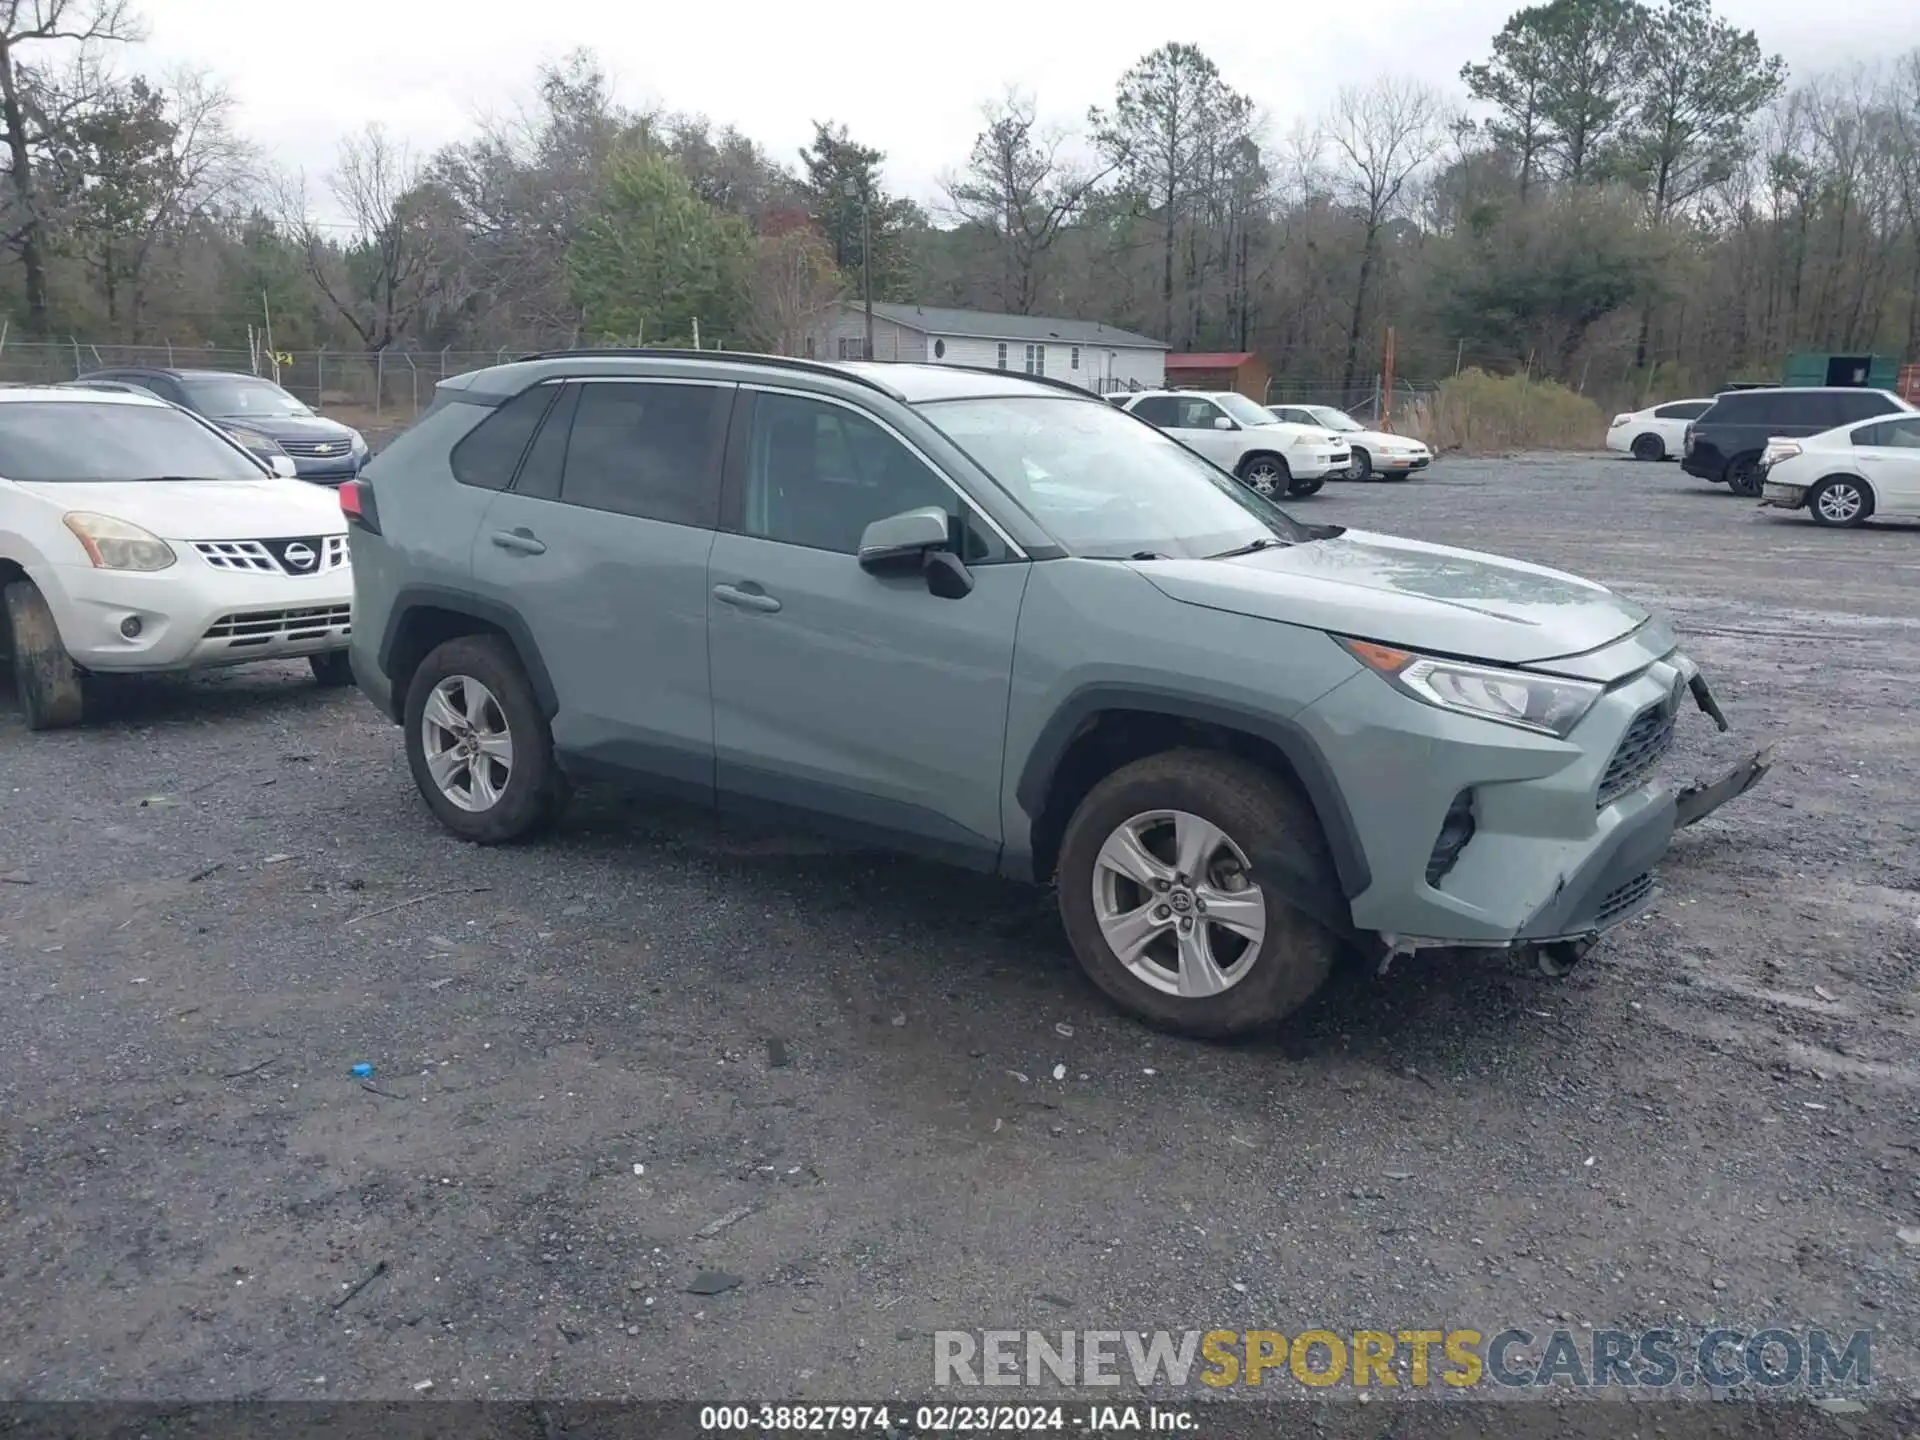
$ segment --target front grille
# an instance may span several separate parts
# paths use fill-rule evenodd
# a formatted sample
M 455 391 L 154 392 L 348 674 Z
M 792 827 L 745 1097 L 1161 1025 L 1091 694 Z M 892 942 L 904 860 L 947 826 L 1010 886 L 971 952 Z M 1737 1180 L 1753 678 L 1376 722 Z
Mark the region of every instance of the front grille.
M 1655 885 L 1652 872 L 1647 872 L 1608 893 L 1603 899 L 1594 919 L 1595 929 L 1603 928 L 1630 914 L 1647 898 Z
M 1672 745 L 1677 707 L 1670 701 L 1644 709 L 1632 722 L 1604 772 L 1597 793 L 1596 808 L 1603 808 L 1621 796 L 1647 783 Z
M 348 564 L 347 539 L 343 534 L 285 539 L 210 541 L 193 542 L 196 550 L 212 568 L 238 572 L 302 575 L 312 575 L 336 570 Z
M 225 641 L 230 649 L 264 646 L 276 641 L 294 642 L 326 638 L 333 632 L 343 639 L 350 633 L 351 605 L 340 605 L 240 612 L 223 616 L 208 629 L 204 638 L 208 641 Z
M 346 459 L 351 455 L 351 442 L 344 439 L 323 440 L 282 440 L 277 442 L 288 455 L 299 458 Z
M 1470 790 L 1463 790 L 1454 799 L 1447 812 L 1426 866 L 1425 876 L 1428 886 L 1436 886 L 1454 867 L 1460 855 L 1475 833 L 1476 823 L 1473 811 L 1473 798 Z

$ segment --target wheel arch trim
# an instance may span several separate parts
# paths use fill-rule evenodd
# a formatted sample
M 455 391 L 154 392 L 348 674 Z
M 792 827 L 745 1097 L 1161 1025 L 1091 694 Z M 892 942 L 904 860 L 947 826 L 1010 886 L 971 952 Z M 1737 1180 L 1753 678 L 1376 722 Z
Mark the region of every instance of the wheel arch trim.
M 1072 691 L 1043 726 L 1023 763 L 1014 796 L 1031 823 L 1038 824 L 1057 771 L 1073 743 L 1099 714 L 1116 711 L 1136 711 L 1211 724 L 1272 743 L 1292 767 L 1321 824 L 1345 896 L 1349 901 L 1369 888 L 1373 876 L 1356 825 L 1334 771 L 1317 741 L 1297 722 L 1278 715 L 1169 690 L 1131 684 L 1098 683 Z
M 434 585 L 406 585 L 396 595 L 376 652 L 379 669 L 391 681 L 398 680 L 394 673 L 395 657 L 412 618 L 426 611 L 444 612 L 478 621 L 505 634 L 526 674 L 544 718 L 550 721 L 559 710 L 557 693 L 524 617 L 509 604 Z M 396 683 L 391 704 L 397 710 L 405 706 L 405 697 Z

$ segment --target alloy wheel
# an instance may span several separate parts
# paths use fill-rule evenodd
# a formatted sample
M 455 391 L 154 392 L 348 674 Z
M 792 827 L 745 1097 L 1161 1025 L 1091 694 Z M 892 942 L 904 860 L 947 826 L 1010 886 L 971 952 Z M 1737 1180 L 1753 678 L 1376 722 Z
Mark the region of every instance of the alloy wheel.
M 449 675 L 436 684 L 425 705 L 421 719 L 423 752 L 435 785 L 450 803 L 469 812 L 484 812 L 498 803 L 510 781 L 513 764 L 513 742 L 506 716 L 497 697 L 484 684 L 468 675 Z
M 1844 525 L 1858 518 L 1865 506 L 1865 498 L 1857 485 L 1844 481 L 1832 481 L 1822 488 L 1815 501 L 1819 516 L 1830 523 Z
M 1098 853 L 1092 880 L 1094 915 L 1104 939 L 1122 965 L 1137 979 L 1163 993 L 1189 999 L 1207 998 L 1230 989 L 1250 972 L 1267 930 L 1265 897 L 1251 878 L 1246 854 L 1222 829 L 1200 816 L 1181 810 L 1155 810 L 1136 815 L 1113 830 Z
M 1247 467 L 1244 478 L 1249 487 L 1263 496 L 1272 497 L 1278 493 L 1281 482 L 1281 470 L 1275 462 L 1268 460 L 1258 460 Z

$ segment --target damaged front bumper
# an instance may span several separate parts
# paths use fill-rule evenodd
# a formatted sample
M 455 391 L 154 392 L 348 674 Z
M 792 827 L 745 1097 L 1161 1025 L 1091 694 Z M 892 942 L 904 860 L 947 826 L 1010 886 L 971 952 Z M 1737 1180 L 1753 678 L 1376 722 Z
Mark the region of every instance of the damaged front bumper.
M 1491 943 L 1402 935 L 1381 935 L 1387 963 L 1394 955 L 1432 949 L 1491 951 L 1584 944 L 1645 912 L 1659 896 L 1655 872 L 1678 830 L 1693 825 L 1755 787 L 1771 768 L 1773 746 L 1763 745 L 1714 777 L 1658 791 L 1628 819 L 1617 825 L 1575 868 L 1561 876 L 1552 894 L 1523 921 L 1506 943 Z M 1687 687 L 1696 705 L 1722 733 L 1730 730 L 1730 723 L 1698 671 L 1688 676 Z

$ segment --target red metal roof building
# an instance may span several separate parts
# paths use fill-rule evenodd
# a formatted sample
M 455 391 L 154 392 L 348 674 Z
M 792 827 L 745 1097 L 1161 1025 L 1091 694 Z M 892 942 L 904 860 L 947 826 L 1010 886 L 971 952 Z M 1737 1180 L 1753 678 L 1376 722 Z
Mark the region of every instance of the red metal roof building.
M 1264 404 L 1271 372 L 1258 355 L 1252 352 L 1194 352 L 1168 354 L 1164 360 L 1169 388 L 1238 392 Z

